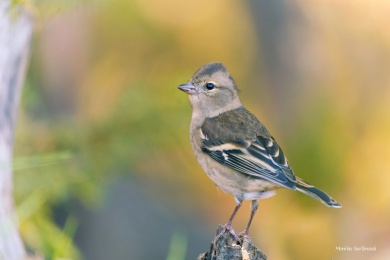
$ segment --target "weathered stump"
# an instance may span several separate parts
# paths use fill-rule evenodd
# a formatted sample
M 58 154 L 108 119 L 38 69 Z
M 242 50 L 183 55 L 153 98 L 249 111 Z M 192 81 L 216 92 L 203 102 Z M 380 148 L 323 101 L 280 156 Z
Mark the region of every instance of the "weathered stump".
M 215 244 L 216 245 L 214 248 L 214 241 L 211 242 L 210 249 L 206 252 L 199 255 L 197 259 L 200 260 L 265 260 L 267 259 L 266 255 L 253 245 L 250 237 L 246 236 L 241 238 L 241 243 L 236 241 L 234 237 L 230 232 L 226 231 L 223 235 L 219 237 Z M 219 224 L 216 234 L 219 234 L 223 227 Z

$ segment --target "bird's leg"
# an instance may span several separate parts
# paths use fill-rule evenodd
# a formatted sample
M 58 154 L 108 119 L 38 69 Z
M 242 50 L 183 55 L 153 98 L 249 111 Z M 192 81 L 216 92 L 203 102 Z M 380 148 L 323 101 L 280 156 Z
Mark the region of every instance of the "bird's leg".
M 243 236 L 247 236 L 249 231 L 249 228 L 252 222 L 254 216 L 258 208 L 258 200 L 252 200 L 251 207 L 251 213 L 249 221 L 245 230 L 241 233 L 239 234 Z
M 213 243 L 214 245 L 214 250 L 216 247 L 216 243 L 220 237 L 224 234 L 227 229 L 231 235 L 232 234 L 237 241 L 240 242 L 242 242 L 241 241 L 238 236 L 235 232 L 232 227 L 232 222 L 235 216 L 242 204 L 242 200 L 235 198 L 236 202 L 237 203 L 235 208 L 227 223 L 224 226 L 217 236 L 215 238 Z

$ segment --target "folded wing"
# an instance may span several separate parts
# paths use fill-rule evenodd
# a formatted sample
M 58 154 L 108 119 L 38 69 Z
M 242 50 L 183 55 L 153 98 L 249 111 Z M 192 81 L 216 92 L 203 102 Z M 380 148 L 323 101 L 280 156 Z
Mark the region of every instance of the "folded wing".
M 284 154 L 276 142 L 272 137 L 267 137 L 259 136 L 253 141 L 244 140 L 228 142 L 223 142 L 216 140 L 209 140 L 203 132 L 202 151 L 218 162 L 249 176 L 264 179 L 275 183 L 287 188 L 295 190 L 296 188 L 296 178 L 284 155 Z

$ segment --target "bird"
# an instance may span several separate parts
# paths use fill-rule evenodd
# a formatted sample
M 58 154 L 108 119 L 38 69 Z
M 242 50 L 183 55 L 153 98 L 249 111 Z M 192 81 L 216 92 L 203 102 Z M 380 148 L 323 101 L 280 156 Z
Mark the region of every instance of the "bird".
M 187 83 L 179 85 L 178 89 L 188 94 L 189 99 L 192 110 L 192 115 L 190 127 L 190 139 L 193 151 L 203 170 L 218 188 L 233 195 L 236 203 L 234 210 L 227 222 L 216 238 L 220 237 L 227 229 L 238 242 L 242 236 L 248 236 L 250 226 L 254 216 L 258 209 L 258 200 L 268 198 L 275 195 L 275 190 L 282 188 L 299 191 L 319 201 L 328 207 L 341 208 L 340 204 L 326 193 L 296 176 L 284 153 L 274 138 L 259 119 L 245 108 L 241 102 L 238 93 L 238 88 L 235 81 L 222 62 L 213 62 L 202 66 L 195 72 Z M 251 212 L 249 220 L 244 231 L 237 235 L 232 227 L 232 222 L 244 200 L 251 200 Z

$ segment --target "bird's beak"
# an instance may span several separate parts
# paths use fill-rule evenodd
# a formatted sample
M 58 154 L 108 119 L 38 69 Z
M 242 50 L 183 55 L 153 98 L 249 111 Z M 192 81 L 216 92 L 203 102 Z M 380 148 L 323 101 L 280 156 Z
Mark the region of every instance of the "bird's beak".
M 184 83 L 186 84 L 181 84 L 178 88 L 183 91 L 190 95 L 197 94 L 198 92 L 195 86 L 191 83 Z

